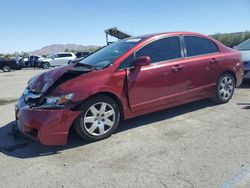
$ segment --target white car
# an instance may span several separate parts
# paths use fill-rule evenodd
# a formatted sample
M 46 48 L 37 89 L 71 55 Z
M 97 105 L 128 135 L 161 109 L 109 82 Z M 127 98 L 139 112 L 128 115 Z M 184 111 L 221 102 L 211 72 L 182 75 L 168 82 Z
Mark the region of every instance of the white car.
M 245 73 L 244 77 L 246 78 L 250 78 L 250 39 L 249 39 L 245 41 L 240 44 L 235 48 L 239 51 L 240 51 L 240 52 L 242 56 L 242 60 L 244 64 L 244 73 Z
M 72 59 L 76 59 L 76 57 L 74 53 L 68 52 L 61 52 L 59 53 L 58 53 L 51 55 L 46 58 L 39 60 L 40 67 L 44 68 L 45 69 L 50 67 L 51 66 L 56 66 L 67 65 L 69 61 L 74 60 Z

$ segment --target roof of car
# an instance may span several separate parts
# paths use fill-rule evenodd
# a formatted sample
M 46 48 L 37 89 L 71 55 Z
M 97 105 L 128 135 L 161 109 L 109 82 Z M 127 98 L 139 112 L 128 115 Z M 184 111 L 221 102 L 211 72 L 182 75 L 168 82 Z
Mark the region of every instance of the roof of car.
M 74 54 L 71 52 L 57 52 L 59 53 L 54 53 L 57 54 Z
M 180 31 L 176 31 L 174 32 L 165 32 L 159 33 L 147 34 L 138 36 L 136 37 L 149 38 L 158 36 L 177 35 L 195 35 L 200 36 L 204 36 L 208 37 L 207 36 L 199 33 L 193 32 Z
M 35 55 L 31 54 L 28 56 L 32 57 L 30 56 L 41 57 L 41 55 Z

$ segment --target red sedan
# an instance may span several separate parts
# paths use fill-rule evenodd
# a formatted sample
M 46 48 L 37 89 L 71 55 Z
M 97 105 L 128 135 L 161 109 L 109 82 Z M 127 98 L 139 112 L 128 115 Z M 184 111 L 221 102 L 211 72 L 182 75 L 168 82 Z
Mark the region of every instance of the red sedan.
M 172 32 L 134 37 L 118 41 L 100 50 L 84 59 L 75 60 L 72 64 L 45 72 L 32 78 L 16 106 L 16 116 L 18 128 L 26 135 L 35 139 L 46 145 L 62 145 L 67 143 L 69 129 L 72 125 L 82 138 L 93 141 L 99 140 L 109 137 L 116 129 L 121 119 L 126 119 L 202 99 L 211 98 L 218 103 L 226 103 L 232 98 L 235 87 L 241 85 L 243 74 L 243 66 L 240 53 L 225 46 L 210 37 L 201 34 L 189 32 Z

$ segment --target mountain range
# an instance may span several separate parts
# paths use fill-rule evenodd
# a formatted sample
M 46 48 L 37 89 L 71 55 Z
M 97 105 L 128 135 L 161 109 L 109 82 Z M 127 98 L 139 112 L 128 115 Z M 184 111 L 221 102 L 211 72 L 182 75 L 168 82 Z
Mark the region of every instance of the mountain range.
M 101 46 L 91 45 L 87 45 L 87 46 L 75 44 L 52 44 L 54 45 L 49 45 L 44 47 L 40 49 L 35 50 L 27 53 L 30 53 L 28 54 L 41 55 L 46 55 L 55 53 L 60 52 L 64 52 L 65 50 L 72 51 L 93 51 L 100 47 Z

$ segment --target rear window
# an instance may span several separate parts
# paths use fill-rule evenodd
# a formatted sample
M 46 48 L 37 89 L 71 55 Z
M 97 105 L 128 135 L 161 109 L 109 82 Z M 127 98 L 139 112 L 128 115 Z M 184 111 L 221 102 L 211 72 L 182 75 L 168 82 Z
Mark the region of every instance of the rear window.
M 218 52 L 219 50 L 216 44 L 213 42 L 207 39 L 201 37 L 191 36 L 184 36 L 185 43 L 187 54 L 188 57 L 193 56 L 201 55 L 206 54 Z

